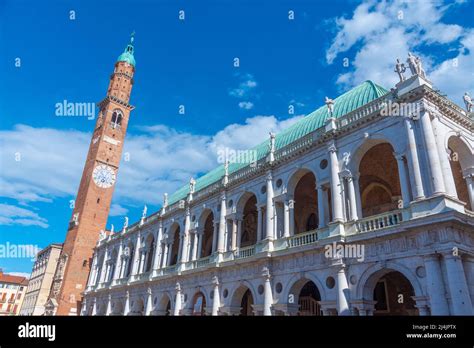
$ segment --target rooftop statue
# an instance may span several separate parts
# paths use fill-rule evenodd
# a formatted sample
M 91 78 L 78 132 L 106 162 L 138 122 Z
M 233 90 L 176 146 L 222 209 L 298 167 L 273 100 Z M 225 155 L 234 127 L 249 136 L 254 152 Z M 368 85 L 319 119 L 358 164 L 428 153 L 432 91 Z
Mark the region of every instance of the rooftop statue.
M 401 83 L 402 82 L 405 80 L 404 72 L 405 74 L 406 68 L 403 62 L 402 64 L 398 58 L 397 58 L 395 66 L 395 70 L 394 70 L 398 75 Z
M 472 99 L 468 93 L 469 92 L 465 92 L 463 99 L 465 104 L 466 110 L 469 113 L 471 113 L 473 109 L 474 104 L 472 100 Z
M 326 95 L 325 99 L 325 103 L 328 109 L 329 114 L 332 118 L 334 111 L 334 106 L 335 102 L 334 100 L 329 98 Z

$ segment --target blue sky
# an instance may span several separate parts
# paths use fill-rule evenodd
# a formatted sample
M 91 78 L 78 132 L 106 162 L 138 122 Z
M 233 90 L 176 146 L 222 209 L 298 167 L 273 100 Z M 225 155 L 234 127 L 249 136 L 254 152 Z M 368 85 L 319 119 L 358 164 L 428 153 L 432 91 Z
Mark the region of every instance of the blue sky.
M 369 1 L 132 1 L 0 1 L 0 243 L 31 244 L 43 247 L 53 242 L 62 242 L 71 216 L 70 200 L 75 198 L 94 121 L 83 117 L 56 117 L 54 104 L 64 102 L 98 102 L 104 97 L 114 63 L 127 44 L 131 32 L 135 31 L 135 56 L 137 63 L 131 103 L 137 107 L 132 113 L 124 151 L 130 155 L 130 161 L 121 163 L 108 228 L 112 222 L 117 230 L 126 214 L 132 223 L 139 218 L 143 205 L 147 203 L 149 213 L 158 210 L 164 192 L 170 192 L 188 182 L 189 178 L 203 173 L 216 166 L 216 150 L 224 146 L 234 149 L 245 149 L 265 139 L 269 130 L 279 131 L 323 104 L 324 96 L 334 97 L 369 78 L 388 89 L 397 83 L 392 64 L 397 57 L 404 58 L 409 50 L 423 57 L 425 69 L 436 87 L 460 105 L 463 91 L 474 93 L 474 32 L 472 26 L 473 2 L 420 1 L 416 2 L 392 1 L 380 3 Z M 0 265 L 7 272 L 31 272 L 31 259 L 2 258 Z M 180 104 L 185 106 L 185 115 L 178 113 Z M 184 10 L 185 20 L 179 20 L 179 10 Z M 234 58 L 239 58 L 240 66 L 234 67 Z M 290 104 L 294 106 L 294 115 L 288 112 Z M 289 19 L 289 11 L 294 11 L 294 20 Z

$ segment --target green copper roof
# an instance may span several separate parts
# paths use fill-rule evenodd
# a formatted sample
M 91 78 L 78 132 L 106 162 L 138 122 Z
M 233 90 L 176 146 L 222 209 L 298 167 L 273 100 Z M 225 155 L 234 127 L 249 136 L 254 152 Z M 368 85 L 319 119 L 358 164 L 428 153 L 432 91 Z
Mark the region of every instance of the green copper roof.
M 335 99 L 333 117 L 339 118 L 386 94 L 388 91 L 382 87 L 377 85 L 371 81 L 366 81 Z M 306 116 L 285 130 L 276 135 L 275 144 L 276 150 L 280 149 L 302 137 L 324 126 L 329 115 L 326 104 Z M 224 166 L 222 164 L 196 180 L 195 190 L 196 192 L 222 179 L 224 172 Z M 186 198 L 189 192 L 189 184 L 179 189 L 169 197 L 169 204 L 172 204 L 182 199 Z M 250 149 L 257 151 L 257 160 L 265 157 L 269 151 L 269 140 L 268 140 Z M 229 163 L 229 174 L 234 172 L 249 165 L 248 163 Z
M 134 38 L 134 34 L 132 34 L 130 42 L 127 46 L 122 54 L 118 57 L 117 62 L 126 62 L 135 67 L 136 65 L 135 59 L 133 54 L 134 52 L 134 48 L 133 44 Z

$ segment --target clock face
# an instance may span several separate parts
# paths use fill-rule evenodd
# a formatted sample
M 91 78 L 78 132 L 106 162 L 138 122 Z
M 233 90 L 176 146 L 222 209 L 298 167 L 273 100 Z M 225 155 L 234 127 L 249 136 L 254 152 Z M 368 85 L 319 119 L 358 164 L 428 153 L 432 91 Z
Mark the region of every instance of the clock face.
M 116 179 L 116 175 L 113 169 L 109 166 L 103 164 L 99 164 L 101 165 L 98 165 L 94 168 L 92 176 L 95 183 L 98 187 L 104 188 L 108 188 L 114 185 Z

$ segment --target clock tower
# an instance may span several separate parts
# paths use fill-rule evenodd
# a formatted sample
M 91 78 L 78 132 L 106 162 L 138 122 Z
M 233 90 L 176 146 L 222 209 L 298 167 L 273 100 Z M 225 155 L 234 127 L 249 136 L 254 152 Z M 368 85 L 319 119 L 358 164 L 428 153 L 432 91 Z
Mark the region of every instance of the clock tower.
M 133 34 L 131 40 L 116 62 L 110 81 L 106 96 L 98 105 L 99 111 L 89 148 L 72 215 L 49 297 L 46 307 L 47 314 L 62 315 L 79 315 L 82 297 L 89 275 L 94 248 L 99 238 L 100 232 L 105 230 L 120 161 L 130 113 L 134 108 L 129 102 L 135 69 Z

